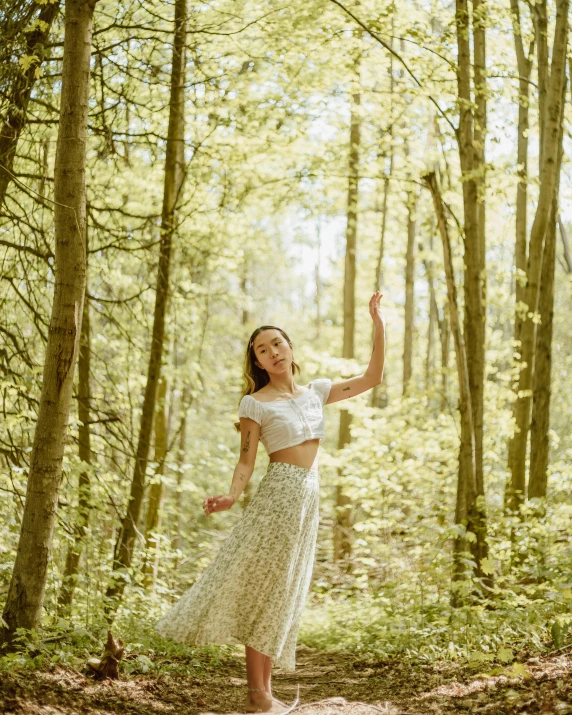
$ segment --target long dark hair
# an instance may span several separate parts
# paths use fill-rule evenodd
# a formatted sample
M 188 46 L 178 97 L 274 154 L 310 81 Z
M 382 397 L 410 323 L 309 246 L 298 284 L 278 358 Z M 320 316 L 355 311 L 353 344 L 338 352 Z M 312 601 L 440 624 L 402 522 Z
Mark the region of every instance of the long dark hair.
M 267 371 L 261 368 L 256 365 L 256 358 L 253 345 L 256 337 L 259 333 L 265 330 L 272 329 L 278 330 L 286 340 L 292 349 L 292 343 L 286 332 L 277 326 L 269 325 L 263 325 L 255 330 L 250 337 L 246 349 L 243 368 L 243 390 L 239 402 L 246 395 L 254 393 L 269 383 L 270 380 Z M 292 375 L 302 372 L 300 366 L 292 359 Z M 240 421 L 234 423 L 236 430 L 240 432 Z

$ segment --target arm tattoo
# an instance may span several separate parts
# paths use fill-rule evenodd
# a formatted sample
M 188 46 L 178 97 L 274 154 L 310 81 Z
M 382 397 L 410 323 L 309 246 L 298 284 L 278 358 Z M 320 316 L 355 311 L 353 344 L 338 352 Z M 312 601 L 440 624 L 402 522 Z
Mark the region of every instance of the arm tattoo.
M 245 477 L 246 478 L 244 474 L 240 473 L 239 472 L 239 477 L 241 481 L 244 481 Z
M 250 439 L 250 431 L 248 431 L 243 449 L 241 450 L 244 452 L 245 452 L 249 451 Z
M 351 389 L 349 386 L 344 388 L 343 387 L 343 391 L 347 391 Z

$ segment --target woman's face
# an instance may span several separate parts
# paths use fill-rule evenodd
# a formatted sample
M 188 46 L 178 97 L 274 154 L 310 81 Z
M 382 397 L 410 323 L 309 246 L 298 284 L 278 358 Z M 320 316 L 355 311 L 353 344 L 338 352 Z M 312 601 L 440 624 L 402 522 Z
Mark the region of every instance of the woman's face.
M 253 346 L 257 366 L 267 371 L 268 375 L 273 374 L 280 375 L 286 373 L 291 370 L 293 352 L 288 342 L 279 330 L 273 329 L 262 330 L 255 338 Z

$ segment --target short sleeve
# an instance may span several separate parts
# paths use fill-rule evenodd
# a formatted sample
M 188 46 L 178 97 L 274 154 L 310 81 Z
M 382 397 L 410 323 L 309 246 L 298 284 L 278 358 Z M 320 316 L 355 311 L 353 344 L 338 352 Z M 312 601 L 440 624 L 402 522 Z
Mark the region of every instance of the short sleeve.
M 330 393 L 332 382 L 329 378 L 319 378 L 312 381 L 313 386 L 321 396 L 322 404 L 324 406 L 326 402 Z
M 244 417 L 250 418 L 259 424 L 262 424 L 262 407 L 259 401 L 249 395 L 245 395 L 240 402 L 238 412 L 239 418 Z

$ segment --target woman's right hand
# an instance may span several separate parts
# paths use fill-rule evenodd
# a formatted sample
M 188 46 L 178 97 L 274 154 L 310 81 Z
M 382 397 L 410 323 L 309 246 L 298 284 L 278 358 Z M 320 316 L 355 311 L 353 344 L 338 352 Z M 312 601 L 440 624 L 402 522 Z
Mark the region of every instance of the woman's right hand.
M 203 509 L 207 517 L 213 512 L 225 511 L 231 508 L 235 502 L 232 496 L 228 495 L 219 495 L 206 497 L 203 503 Z

